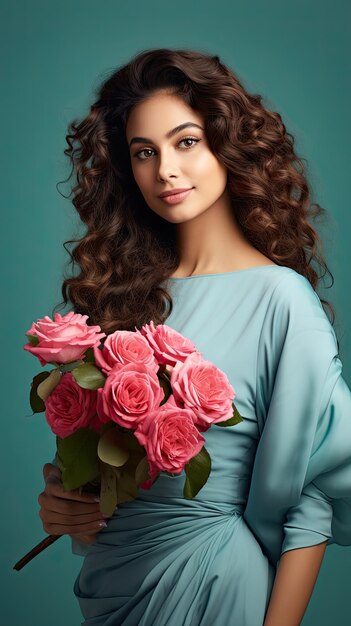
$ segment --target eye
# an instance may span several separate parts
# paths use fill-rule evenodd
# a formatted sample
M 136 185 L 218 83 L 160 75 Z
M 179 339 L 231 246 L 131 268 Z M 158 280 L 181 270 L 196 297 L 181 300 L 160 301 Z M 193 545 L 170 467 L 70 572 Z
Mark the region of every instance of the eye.
M 186 141 L 193 141 L 191 142 L 195 141 L 195 143 L 199 143 L 197 142 L 200 141 L 200 140 L 193 137 L 187 137 L 183 139 L 178 143 L 182 143 Z M 194 144 L 191 145 L 186 147 L 189 148 L 193 147 Z
M 195 144 L 189 145 L 184 149 L 188 150 L 192 148 L 201 140 L 194 137 L 189 137 L 184 138 L 179 141 L 177 145 L 178 145 L 184 142 L 189 141 L 195 142 Z M 146 149 L 141 150 L 136 153 L 135 152 L 134 158 L 138 158 L 140 160 L 148 160 L 149 157 L 143 158 L 140 155 L 146 152 L 153 152 L 153 150 L 149 148 L 144 148 Z

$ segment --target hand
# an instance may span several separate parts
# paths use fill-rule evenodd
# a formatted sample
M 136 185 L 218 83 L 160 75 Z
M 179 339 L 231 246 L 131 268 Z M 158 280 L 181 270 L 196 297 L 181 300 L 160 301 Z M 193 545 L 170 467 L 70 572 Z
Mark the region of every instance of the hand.
M 39 495 L 38 500 L 40 507 L 39 515 L 42 521 L 45 532 L 52 535 L 59 535 L 68 534 L 73 538 L 83 542 L 89 544 L 94 542 L 97 534 L 102 527 L 102 523 L 106 524 L 106 520 L 100 512 L 99 503 L 94 500 L 97 495 L 86 493 L 80 494 L 78 489 L 70 491 L 64 491 L 61 479 L 61 471 L 54 465 L 50 463 L 46 463 L 43 467 L 43 474 L 45 482 L 45 488 Z

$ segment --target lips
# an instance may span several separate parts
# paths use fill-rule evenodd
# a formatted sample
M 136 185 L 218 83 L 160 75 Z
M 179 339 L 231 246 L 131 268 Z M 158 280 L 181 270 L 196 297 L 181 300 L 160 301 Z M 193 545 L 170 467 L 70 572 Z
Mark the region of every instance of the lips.
M 169 205 L 176 205 L 182 202 L 187 198 L 189 197 L 194 188 L 188 188 L 187 190 L 177 193 L 172 193 L 171 195 L 167 195 L 163 197 L 160 197 L 160 200 L 164 203 L 165 203 Z
M 166 191 L 160 194 L 159 195 L 160 198 L 166 197 L 172 195 L 178 194 L 182 192 L 189 190 L 193 188 L 176 188 L 178 189 L 174 189 L 167 191 Z

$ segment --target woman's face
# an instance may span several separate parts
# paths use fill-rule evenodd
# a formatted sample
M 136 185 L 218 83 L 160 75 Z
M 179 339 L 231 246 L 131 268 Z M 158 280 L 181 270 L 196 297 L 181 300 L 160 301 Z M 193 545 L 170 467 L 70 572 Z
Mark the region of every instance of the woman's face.
M 126 136 L 130 151 L 131 165 L 135 180 L 148 206 L 161 217 L 173 223 L 179 223 L 193 219 L 214 205 L 225 192 L 227 180 L 227 169 L 212 153 L 205 137 L 203 117 L 186 104 L 181 98 L 162 92 L 158 92 L 132 109 L 126 127 Z M 174 204 L 168 204 L 158 196 L 162 193 L 177 188 L 193 188 L 183 200 Z M 166 136 L 175 128 L 186 123 L 196 124 L 179 130 L 170 136 Z

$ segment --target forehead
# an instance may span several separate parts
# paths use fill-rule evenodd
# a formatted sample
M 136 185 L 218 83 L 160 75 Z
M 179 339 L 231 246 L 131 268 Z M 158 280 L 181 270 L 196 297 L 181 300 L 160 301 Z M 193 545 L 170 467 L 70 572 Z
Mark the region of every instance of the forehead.
M 178 96 L 164 92 L 157 92 L 133 107 L 129 115 L 126 126 L 127 139 L 130 140 L 132 134 L 141 134 L 146 132 L 162 137 L 172 128 L 186 121 L 192 121 L 201 125 L 203 121 L 202 116 L 188 105 Z

